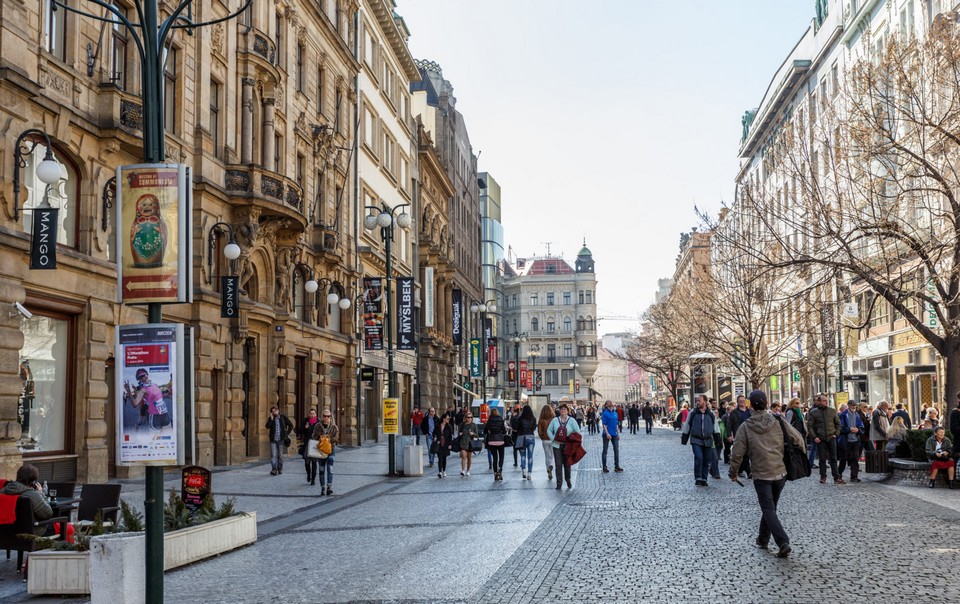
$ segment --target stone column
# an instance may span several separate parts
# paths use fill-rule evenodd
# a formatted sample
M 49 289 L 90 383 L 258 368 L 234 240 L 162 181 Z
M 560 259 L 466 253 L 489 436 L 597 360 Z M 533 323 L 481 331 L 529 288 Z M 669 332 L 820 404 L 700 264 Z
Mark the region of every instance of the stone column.
M 271 98 L 266 98 L 263 103 L 263 123 L 262 136 L 263 138 L 261 164 L 265 169 L 276 170 L 275 151 L 275 99 Z
M 253 162 L 253 150 L 254 130 L 253 121 L 254 97 L 253 93 L 254 81 L 252 78 L 242 78 L 242 85 L 241 129 L 240 152 L 240 161 L 244 164 L 249 164 Z
M 105 482 L 108 478 L 107 472 L 109 457 L 106 412 L 115 412 L 116 401 L 108 405 L 109 386 L 106 382 L 105 363 L 114 351 L 108 328 L 114 321 L 113 307 L 104 301 L 92 300 L 89 304 L 89 322 L 81 331 L 81 341 L 86 340 L 86 355 L 86 371 L 80 371 L 80 379 L 85 382 L 84 389 L 78 388 L 81 398 L 86 398 L 86 420 L 83 430 L 84 434 L 81 454 L 78 461 L 78 478 L 86 482 L 96 483 Z M 78 411 L 84 408 L 78 399 L 77 406 Z M 86 373 L 86 380 L 82 377 Z
M 25 291 L 18 277 L 22 274 L 25 264 L 20 256 L 8 252 L 0 256 L 0 300 L 5 311 L 0 312 L 0 475 L 9 478 L 14 477 L 22 462 L 22 456 L 17 445 L 21 432 L 17 412 L 20 395 L 23 387 L 19 374 L 19 358 L 24 339 L 23 334 L 20 329 L 20 314 L 5 309 L 13 310 L 13 302 L 25 300 Z

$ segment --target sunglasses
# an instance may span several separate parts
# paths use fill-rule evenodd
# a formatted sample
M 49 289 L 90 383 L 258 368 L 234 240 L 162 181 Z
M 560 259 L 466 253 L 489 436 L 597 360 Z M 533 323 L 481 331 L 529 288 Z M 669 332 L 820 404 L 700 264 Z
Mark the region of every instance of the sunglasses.
M 333 417 L 329 414 L 323 414 L 322 418 L 323 417 Z

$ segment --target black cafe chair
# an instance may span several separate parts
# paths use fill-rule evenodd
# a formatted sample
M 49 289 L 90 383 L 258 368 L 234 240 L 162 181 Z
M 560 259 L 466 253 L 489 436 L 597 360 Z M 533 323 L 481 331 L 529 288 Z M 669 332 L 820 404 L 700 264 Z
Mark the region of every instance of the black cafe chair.
M 121 485 L 117 484 L 84 484 L 81 489 L 80 496 L 80 502 L 77 513 L 78 524 L 82 526 L 93 523 L 99 512 L 104 523 L 116 523 L 119 509 Z

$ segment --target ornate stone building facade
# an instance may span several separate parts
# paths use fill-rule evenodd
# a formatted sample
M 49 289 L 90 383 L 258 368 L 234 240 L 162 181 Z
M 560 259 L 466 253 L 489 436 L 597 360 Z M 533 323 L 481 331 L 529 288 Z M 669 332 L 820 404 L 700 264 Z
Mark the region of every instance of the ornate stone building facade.
M 164 306 L 164 321 L 190 324 L 194 334 L 197 463 L 208 466 L 240 463 L 269 456 L 263 427 L 270 405 L 277 404 L 295 422 L 311 407 L 332 408 L 346 444 L 358 440 L 355 376 L 357 350 L 355 312 L 327 302 L 328 293 L 354 301 L 358 291 L 357 214 L 354 210 L 355 81 L 361 66 L 354 54 L 356 1 L 350 0 L 256 2 L 241 18 L 175 37 L 166 59 L 164 101 L 167 161 L 189 164 L 193 171 L 193 304 Z M 45 477 L 95 482 L 137 471 L 114 466 L 114 434 L 118 400 L 114 387 L 114 338 L 117 325 L 146 322 L 145 309 L 117 304 L 115 236 L 108 181 L 118 166 L 142 160 L 140 70 L 131 33 L 73 14 L 45 9 L 46 2 L 0 2 L 0 127 L 8 144 L 0 148 L 0 298 L 6 310 L 20 301 L 33 316 L 0 311 L 0 391 L 0 465 L 7 476 L 26 458 L 39 466 Z M 30 212 L 14 217 L 12 184 L 15 152 L 9 142 L 31 127 L 47 131 L 64 178 L 48 193 L 60 212 L 57 270 L 28 270 Z M 221 251 L 230 237 L 211 228 L 222 221 L 231 227 L 242 250 L 234 268 L 241 277 L 240 318 L 221 320 L 217 277 L 232 271 Z M 31 209 L 42 200 L 34 166 L 43 156 L 43 146 L 26 161 L 21 202 Z M 204 2 L 193 18 L 207 20 L 228 14 L 223 2 Z M 311 277 L 321 285 L 315 296 L 303 289 Z

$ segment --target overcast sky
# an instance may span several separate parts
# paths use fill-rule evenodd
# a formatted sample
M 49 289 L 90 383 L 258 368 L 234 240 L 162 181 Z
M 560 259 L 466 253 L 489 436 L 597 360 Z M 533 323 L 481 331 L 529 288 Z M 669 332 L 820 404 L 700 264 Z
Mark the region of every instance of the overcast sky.
M 815 0 L 397 0 L 397 10 L 411 30 L 410 48 L 416 58 L 438 61 L 452 86 L 482 171 L 487 171 L 501 184 L 505 241 L 520 258 L 545 254 L 548 249 L 572 262 L 584 239 L 595 257 L 599 316 L 638 316 L 653 300 L 658 278 L 672 276 L 682 234 L 698 224 L 693 205 L 716 211 L 732 199 L 743 112 L 758 105 L 776 70 L 811 23 Z M 636 329 L 637 322 L 608 320 L 600 322 L 599 334 Z

